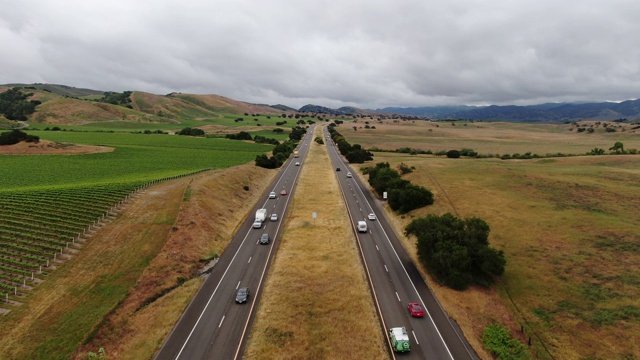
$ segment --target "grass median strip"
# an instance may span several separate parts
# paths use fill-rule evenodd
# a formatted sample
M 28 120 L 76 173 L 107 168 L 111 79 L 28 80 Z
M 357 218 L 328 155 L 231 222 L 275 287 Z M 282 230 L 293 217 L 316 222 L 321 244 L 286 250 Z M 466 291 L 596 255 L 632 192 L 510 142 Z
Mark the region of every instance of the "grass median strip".
M 352 359 L 370 358 L 381 359 L 388 357 L 382 335 L 358 252 L 349 218 L 325 146 L 313 142 L 303 167 L 283 232 L 279 241 L 279 248 L 265 285 L 256 321 L 253 327 L 245 355 L 249 359 L 275 358 Z M 321 136 L 321 128 L 317 127 L 315 136 Z M 312 218 L 312 212 L 317 212 L 317 219 Z

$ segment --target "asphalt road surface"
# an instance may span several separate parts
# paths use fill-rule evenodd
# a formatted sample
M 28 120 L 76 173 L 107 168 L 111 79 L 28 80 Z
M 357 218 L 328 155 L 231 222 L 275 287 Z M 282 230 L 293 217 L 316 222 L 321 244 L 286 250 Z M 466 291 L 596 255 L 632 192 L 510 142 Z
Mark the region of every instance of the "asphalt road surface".
M 446 315 L 426 284 L 409 256 L 399 241 L 381 209 L 381 204 L 361 182 L 353 170 L 343 161 L 325 129 L 324 134 L 325 142 L 349 212 L 367 274 L 374 294 L 374 298 L 385 334 L 388 338 L 388 329 L 395 327 L 405 327 L 409 335 L 411 343 L 411 351 L 397 356 L 409 359 L 472 359 L 478 358 L 458 328 Z M 407 307 L 409 302 L 417 302 L 423 305 L 426 317 L 420 318 L 411 317 Z M 357 232 L 357 221 L 367 221 L 367 233 Z M 368 214 L 376 214 L 376 220 L 368 220 Z M 352 177 L 346 176 L 351 171 Z M 341 171 L 335 171 L 339 166 Z
M 255 218 L 251 215 L 243 224 L 174 328 L 156 356 L 158 360 L 173 359 L 234 359 L 242 357 L 251 324 L 254 319 L 263 284 L 277 246 L 280 232 L 290 200 L 294 194 L 295 184 L 301 170 L 312 139 L 313 126 L 300 143 L 298 158 L 293 157 L 285 165 L 253 211 L 262 208 L 267 209 L 267 218 L 261 229 L 251 228 Z M 234 299 L 239 287 L 249 287 L 250 296 L 246 304 L 237 304 Z M 259 244 L 259 238 L 264 233 L 268 233 L 271 239 L 268 245 Z M 278 215 L 278 221 L 271 221 L 270 216 L 274 213 Z M 276 193 L 276 199 L 270 199 L 268 194 L 272 191 Z M 286 190 L 287 195 L 280 195 L 281 190 Z M 301 166 L 295 166 L 298 161 Z

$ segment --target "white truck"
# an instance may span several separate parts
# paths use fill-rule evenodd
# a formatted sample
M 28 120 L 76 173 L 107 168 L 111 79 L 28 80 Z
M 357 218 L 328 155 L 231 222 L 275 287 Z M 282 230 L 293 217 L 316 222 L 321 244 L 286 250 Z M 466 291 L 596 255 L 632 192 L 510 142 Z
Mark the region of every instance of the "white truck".
M 256 210 L 256 214 L 255 219 L 253 224 L 253 228 L 257 229 L 261 228 L 263 223 L 266 219 L 267 215 L 267 209 L 264 208 Z
M 367 225 L 366 221 L 358 221 L 357 226 L 358 232 L 365 233 L 367 232 Z
M 392 345 L 394 352 L 410 352 L 410 340 L 407 331 L 405 327 L 396 327 L 390 329 L 389 332 L 390 341 Z

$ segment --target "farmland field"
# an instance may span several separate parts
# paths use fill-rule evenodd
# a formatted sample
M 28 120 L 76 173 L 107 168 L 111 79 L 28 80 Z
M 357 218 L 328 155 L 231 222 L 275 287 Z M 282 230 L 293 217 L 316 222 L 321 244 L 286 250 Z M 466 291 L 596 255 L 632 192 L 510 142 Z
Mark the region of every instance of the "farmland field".
M 110 209 L 138 187 L 150 182 L 192 173 L 207 169 L 219 169 L 250 162 L 257 155 L 268 151 L 272 146 L 221 139 L 196 138 L 183 136 L 44 131 L 35 133 L 44 139 L 60 142 L 95 144 L 114 147 L 114 152 L 74 155 L 0 155 L 0 182 L 4 185 L 0 191 L 0 284 L 0 297 L 6 300 L 11 296 L 23 295 L 27 279 L 32 286 L 41 277 L 43 265 L 46 269 L 71 243 L 72 248 L 87 228 L 106 215 Z M 22 282 L 22 289 L 16 286 Z
M 10 310 L 18 316 L 33 316 L 16 310 L 32 307 L 16 306 L 37 298 L 35 306 L 47 306 L 46 293 L 56 293 L 55 286 L 47 285 L 48 281 L 65 282 L 69 274 L 65 269 L 58 275 L 56 269 L 64 264 L 64 260 L 79 257 L 95 229 L 114 219 L 122 201 L 144 184 L 210 169 L 223 169 L 249 163 L 258 155 L 269 151 L 273 146 L 224 139 L 200 138 L 170 135 L 64 131 L 29 131 L 44 140 L 65 143 L 108 146 L 115 149 L 111 152 L 70 155 L 0 155 L 0 181 L 3 185 L 0 194 L 0 298 L 9 302 L 0 304 L 0 310 Z M 139 273 L 152 257 L 145 257 L 129 261 L 134 270 L 126 275 L 106 270 L 97 273 L 100 285 L 95 290 L 85 283 L 70 291 L 92 297 L 95 305 L 79 304 L 58 315 L 57 322 L 69 330 L 68 334 L 52 331 L 44 337 L 42 343 L 33 343 L 40 350 L 25 350 L 20 343 L 9 340 L 13 352 L 31 351 L 29 358 L 67 357 L 106 314 L 126 295 Z M 147 230 L 130 234 L 141 238 L 132 246 L 141 254 L 159 252 L 165 238 L 151 229 L 161 227 L 164 234 L 169 230 L 178 207 L 167 199 L 167 215 L 159 211 L 153 224 L 146 225 Z M 13 328 L 4 330 L 19 331 L 12 316 L 8 314 L 5 319 L 13 322 Z M 77 318 L 81 313 L 85 314 L 82 322 Z M 125 265 L 115 262 L 116 269 Z M 153 244 L 148 241 L 154 236 Z
M 485 155 L 524 153 L 529 152 L 543 156 L 547 154 L 584 154 L 597 147 L 607 150 L 617 141 L 622 141 L 627 149 L 640 149 L 640 131 L 627 124 L 621 126 L 617 132 L 606 132 L 602 126 L 596 126 L 594 122 L 585 122 L 585 126 L 594 126 L 595 132 L 590 134 L 586 132 L 578 133 L 575 126 L 568 124 L 531 124 L 500 122 L 428 122 L 422 121 L 393 123 L 389 120 L 368 122 L 377 129 L 364 129 L 361 119 L 356 126 L 358 130 L 354 131 L 351 125 L 341 127 L 340 132 L 352 143 L 357 143 L 366 148 L 376 147 L 380 149 L 393 150 L 404 147 L 436 151 L 469 148 Z
M 531 337 L 533 354 L 538 358 L 573 359 L 625 359 L 640 358 L 640 267 L 640 186 L 640 155 L 574 156 L 524 160 L 476 159 L 468 158 L 450 159 L 440 156 L 374 152 L 374 162 L 389 162 L 393 168 L 403 163 L 416 169 L 403 177 L 432 190 L 436 199 L 435 205 L 394 218 L 399 232 L 413 218 L 431 213 L 440 214 L 450 212 L 463 218 L 480 217 L 491 226 L 490 245 L 505 252 L 507 267 L 495 290 L 475 288 L 462 292 L 452 291 L 430 281 L 451 317 L 460 323 L 466 335 L 479 341 L 483 328 L 494 321 L 512 328 L 513 334 L 526 341 Z M 338 129 L 350 143 L 389 149 L 404 147 L 438 150 L 471 148 L 481 153 L 547 153 L 582 154 L 595 147 L 607 149 L 617 141 L 622 141 L 627 149 L 640 147 L 640 134 L 631 132 L 582 134 L 568 131 L 569 125 L 541 125 L 488 123 L 479 128 L 446 124 L 421 123 L 417 124 L 376 125 L 377 129 L 353 129 L 349 126 Z M 415 252 L 415 239 L 405 239 L 405 246 Z M 508 309 L 510 317 L 501 313 L 500 308 Z
M 3 185 L 1 192 L 17 190 L 57 187 L 90 186 L 97 184 L 120 183 L 141 183 L 209 168 L 224 168 L 252 161 L 256 155 L 269 151 L 273 146 L 221 139 L 196 138 L 183 136 L 160 135 L 96 133 L 51 131 L 33 131 L 29 133 L 40 136 L 44 140 L 82 144 L 110 146 L 116 148 L 114 152 L 76 155 L 0 156 L 0 167 L 4 170 L 0 174 L 0 181 Z

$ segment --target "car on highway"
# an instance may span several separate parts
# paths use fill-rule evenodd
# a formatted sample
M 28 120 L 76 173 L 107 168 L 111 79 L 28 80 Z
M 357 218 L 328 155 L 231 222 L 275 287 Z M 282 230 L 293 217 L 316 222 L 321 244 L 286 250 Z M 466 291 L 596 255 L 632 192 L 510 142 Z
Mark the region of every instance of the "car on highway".
M 261 243 L 259 244 L 269 244 L 270 240 L 270 237 L 268 233 L 263 233 L 260 238 L 259 242 Z
M 420 304 L 415 302 L 412 302 L 408 303 L 408 309 L 412 317 L 424 317 L 424 310 Z
M 352 175 L 349 171 L 346 175 L 347 178 L 352 178 Z
M 284 196 L 287 195 L 287 191 L 283 189 L 280 193 L 280 195 Z
M 246 303 L 249 297 L 250 293 L 249 288 L 245 287 L 241 288 L 239 288 L 237 292 L 235 301 L 239 304 L 244 303 Z
M 274 192 L 270 192 L 269 197 L 271 199 L 275 199 L 276 197 L 276 193 Z
M 300 166 L 300 162 L 296 162 L 295 165 L 296 166 Z
M 271 215 L 270 220 L 273 221 L 278 221 L 278 215 L 274 213 L 274 214 Z
M 376 215 L 374 213 L 370 213 L 369 215 L 368 213 L 368 219 L 373 221 L 376 220 Z
M 341 171 L 340 167 L 338 167 L 337 166 L 336 171 Z

